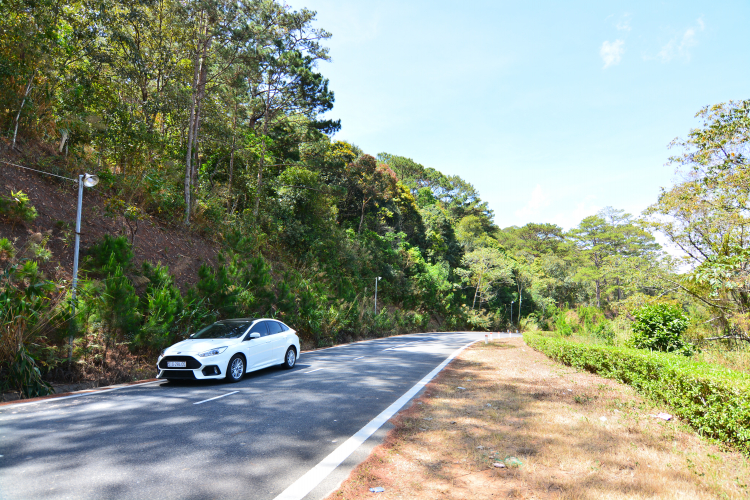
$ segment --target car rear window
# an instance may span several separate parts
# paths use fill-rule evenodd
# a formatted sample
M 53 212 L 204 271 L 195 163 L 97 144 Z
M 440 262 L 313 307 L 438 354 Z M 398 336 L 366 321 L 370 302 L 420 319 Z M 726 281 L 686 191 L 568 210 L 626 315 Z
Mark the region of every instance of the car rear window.
M 268 325 L 270 334 L 274 334 L 279 333 L 283 331 L 283 329 L 280 323 L 276 321 L 268 321 L 267 324 Z
M 190 336 L 191 339 L 222 339 L 237 338 L 244 334 L 252 322 L 227 321 L 225 322 L 219 322 L 212 324 Z

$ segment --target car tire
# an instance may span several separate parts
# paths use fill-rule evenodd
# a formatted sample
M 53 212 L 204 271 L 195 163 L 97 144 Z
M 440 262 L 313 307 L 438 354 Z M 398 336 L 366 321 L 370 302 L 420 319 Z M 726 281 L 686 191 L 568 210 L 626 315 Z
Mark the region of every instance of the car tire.
M 296 363 L 297 356 L 296 351 L 293 347 L 289 347 L 286 352 L 284 358 L 282 365 L 283 369 L 290 369 L 294 367 Z
M 227 367 L 225 379 L 230 382 L 239 382 L 245 374 L 245 361 L 244 357 L 239 354 L 235 354 L 230 360 Z

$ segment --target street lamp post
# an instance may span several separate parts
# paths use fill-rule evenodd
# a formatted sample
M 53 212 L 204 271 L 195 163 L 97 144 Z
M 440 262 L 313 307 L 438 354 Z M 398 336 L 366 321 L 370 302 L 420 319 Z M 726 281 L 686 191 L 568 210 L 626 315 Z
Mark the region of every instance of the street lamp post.
M 511 301 L 510 314 L 511 329 L 512 331 L 513 326 L 512 315 L 513 305 L 515 301 Z
M 80 237 L 83 188 L 95 186 L 99 180 L 97 176 L 89 173 L 78 175 L 78 193 L 76 223 L 74 250 L 74 255 L 73 272 L 71 290 L 71 317 L 69 342 L 68 361 L 72 360 L 73 336 L 73 331 L 75 314 L 76 298 L 77 280 L 79 257 L 79 251 Z
M 382 277 L 377 277 L 375 280 L 375 293 L 374 312 L 376 316 L 377 314 L 377 298 L 378 282 L 381 278 Z

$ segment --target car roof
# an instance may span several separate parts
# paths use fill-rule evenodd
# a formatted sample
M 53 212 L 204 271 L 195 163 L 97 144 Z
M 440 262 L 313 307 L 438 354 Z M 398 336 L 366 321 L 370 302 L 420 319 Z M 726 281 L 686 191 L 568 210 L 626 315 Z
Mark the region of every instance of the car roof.
M 233 318 L 231 319 L 226 319 L 217 321 L 217 323 L 243 322 L 250 322 L 262 320 L 269 321 L 275 321 L 280 322 L 282 321 L 274 318 Z

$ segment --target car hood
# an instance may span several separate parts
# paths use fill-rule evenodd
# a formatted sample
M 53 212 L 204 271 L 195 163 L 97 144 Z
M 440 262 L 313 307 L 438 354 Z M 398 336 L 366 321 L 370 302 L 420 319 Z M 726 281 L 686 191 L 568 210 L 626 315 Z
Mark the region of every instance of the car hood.
M 203 352 L 216 347 L 225 346 L 230 346 L 238 343 L 240 339 L 200 339 L 192 340 L 188 339 L 173 345 L 165 350 L 164 355 L 191 354 Z

